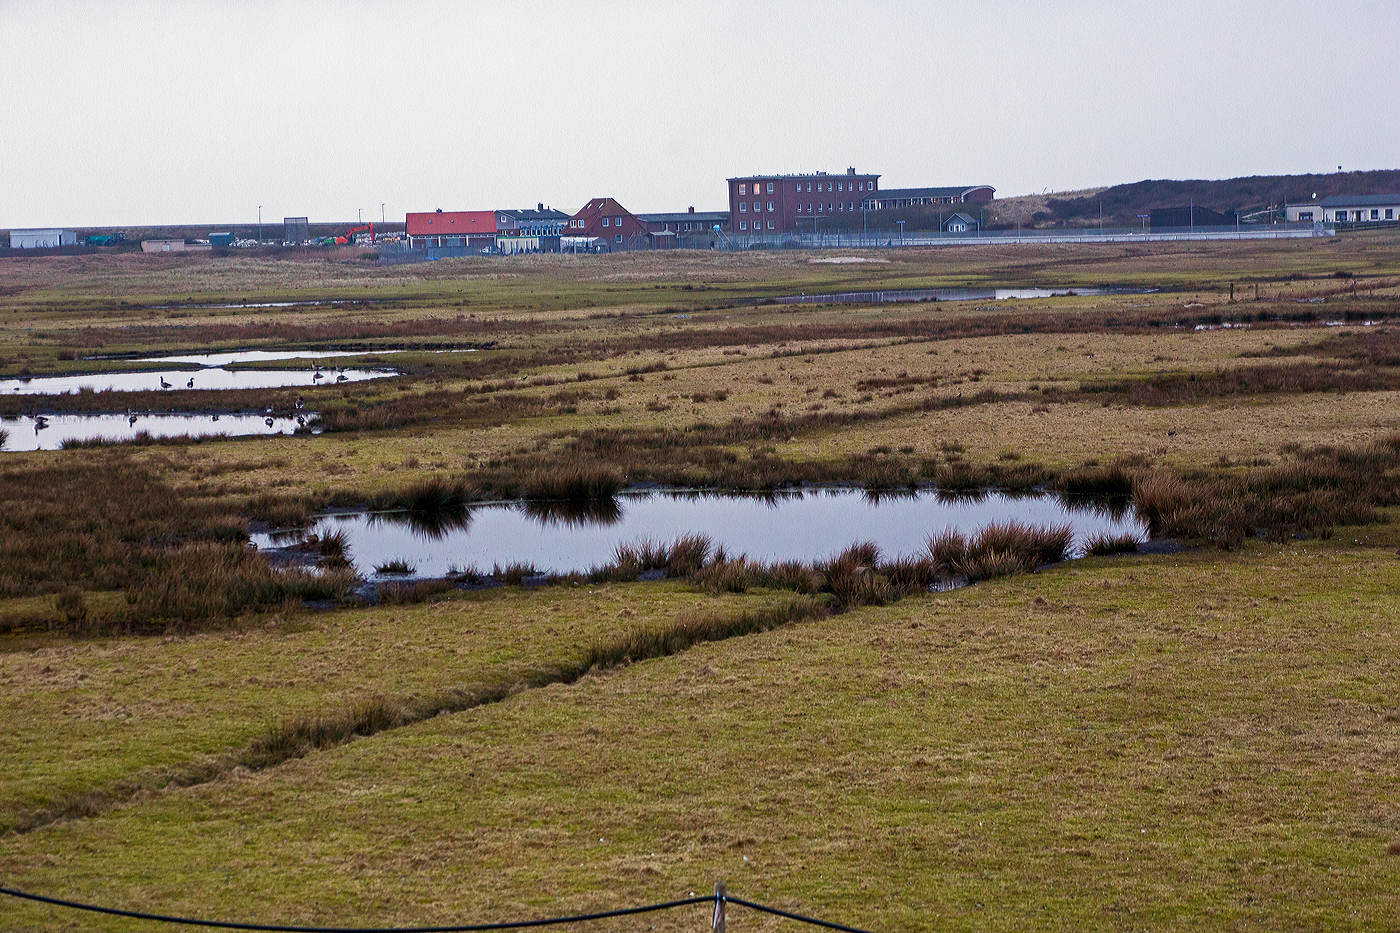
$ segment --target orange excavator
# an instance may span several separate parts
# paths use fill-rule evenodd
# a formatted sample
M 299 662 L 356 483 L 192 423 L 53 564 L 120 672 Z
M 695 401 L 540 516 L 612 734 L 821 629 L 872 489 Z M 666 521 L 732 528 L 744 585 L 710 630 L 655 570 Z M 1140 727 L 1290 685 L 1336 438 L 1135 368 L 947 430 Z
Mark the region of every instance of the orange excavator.
M 344 234 L 331 237 L 324 238 L 319 242 L 323 245 L 348 245 L 353 243 L 355 235 L 360 232 L 367 231 L 370 233 L 372 245 L 375 241 L 374 230 L 372 222 L 369 224 L 353 227 Z

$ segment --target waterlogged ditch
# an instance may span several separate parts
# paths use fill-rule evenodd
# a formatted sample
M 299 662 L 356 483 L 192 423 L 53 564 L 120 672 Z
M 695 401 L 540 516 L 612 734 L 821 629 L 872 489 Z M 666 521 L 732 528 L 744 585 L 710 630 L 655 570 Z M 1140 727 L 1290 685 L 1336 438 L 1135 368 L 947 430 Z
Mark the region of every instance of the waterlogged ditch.
M 462 572 L 491 572 L 492 568 L 527 565 L 539 573 L 584 573 L 615 561 L 619 546 L 648 541 L 668 543 L 686 535 L 704 535 L 729 555 L 768 563 L 797 561 L 809 564 L 830 558 L 856 542 L 873 542 L 886 557 L 926 555 L 929 538 L 949 529 L 970 537 L 990 525 L 1017 522 L 1030 526 L 1068 525 L 1074 533 L 1069 553 L 1081 556 L 1091 538 L 1130 536 L 1144 542 L 1147 526 L 1131 511 L 1071 506 L 1052 493 L 1015 497 L 999 493 L 954 496 L 931 490 L 879 496 L 848 488 L 816 488 L 764 496 L 724 495 L 675 490 L 624 493 L 582 510 L 549 503 L 487 502 L 447 516 L 421 516 L 410 512 L 356 513 L 324 516 L 308 533 L 253 535 L 259 549 L 295 548 L 310 537 L 340 536 L 356 572 L 373 580 L 401 579 L 406 569 L 419 578 L 439 578 Z M 392 565 L 398 573 L 376 572 Z
M 1140 294 L 1153 293 L 1156 289 L 1076 287 L 1050 288 L 1002 288 L 943 287 L 939 288 L 874 290 L 872 291 L 790 295 L 776 298 L 775 302 L 800 304 L 815 303 L 876 303 L 938 301 L 947 302 L 989 300 L 993 301 L 1058 297 Z
M 154 439 L 174 437 L 233 437 L 282 435 L 308 430 L 314 412 L 299 412 L 293 417 L 271 416 L 260 414 L 144 414 L 133 416 L 122 414 L 56 414 L 0 420 L 0 428 L 5 434 L 0 451 L 14 452 L 62 449 L 67 444 L 89 441 L 122 442 L 136 440 L 144 435 Z
M 392 377 L 398 374 L 391 370 L 363 369 L 324 369 L 317 367 L 299 369 L 237 370 L 220 367 L 208 367 L 193 371 L 179 369 L 6 378 L 0 381 L 0 394 L 45 396 L 82 392 L 124 392 L 170 390 L 225 390 L 309 387 Z

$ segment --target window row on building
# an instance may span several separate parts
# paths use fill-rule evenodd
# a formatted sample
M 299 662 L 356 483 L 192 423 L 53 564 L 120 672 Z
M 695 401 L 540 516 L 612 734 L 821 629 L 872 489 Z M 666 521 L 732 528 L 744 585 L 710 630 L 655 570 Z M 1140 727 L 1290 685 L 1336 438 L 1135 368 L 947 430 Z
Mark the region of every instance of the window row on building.
M 810 180 L 795 182 L 792 191 L 797 194 L 815 192 L 819 193 L 848 192 L 874 192 L 876 188 L 875 178 L 847 182 L 843 180 L 833 181 L 820 179 L 814 182 Z M 738 195 L 747 196 L 750 188 L 755 196 L 762 193 L 773 194 L 778 190 L 778 182 L 759 182 L 750 183 L 742 182 L 738 183 Z

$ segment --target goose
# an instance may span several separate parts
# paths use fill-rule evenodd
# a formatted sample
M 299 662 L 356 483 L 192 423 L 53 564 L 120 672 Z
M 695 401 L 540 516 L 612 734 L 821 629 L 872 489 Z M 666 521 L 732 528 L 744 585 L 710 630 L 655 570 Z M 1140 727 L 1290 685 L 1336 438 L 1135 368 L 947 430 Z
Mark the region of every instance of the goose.
M 306 423 L 305 417 L 301 415 L 296 415 L 296 421 L 299 427 L 304 427 Z
M 267 427 L 272 427 L 274 423 L 274 419 L 269 416 L 264 419 Z
M 348 378 L 342 373 L 336 377 L 336 382 L 340 383 L 348 381 Z
M 138 415 L 134 413 L 128 413 L 128 421 L 129 427 L 134 425 L 138 419 Z
M 36 415 L 34 418 L 36 430 L 44 428 L 48 426 L 48 420 L 46 416 L 40 415 Z
M 313 382 L 318 381 L 324 378 L 322 373 L 318 370 L 313 376 Z
M 211 420 L 215 422 L 219 421 L 220 415 L 216 413 L 211 416 Z
M 194 380 L 192 376 L 187 383 L 187 388 L 193 389 L 194 385 Z
M 172 384 L 165 381 L 164 376 L 159 377 L 160 385 L 161 389 L 168 389 L 172 388 Z
M 303 397 L 299 395 L 296 400 L 295 407 L 298 411 L 299 410 L 304 408 L 304 401 Z

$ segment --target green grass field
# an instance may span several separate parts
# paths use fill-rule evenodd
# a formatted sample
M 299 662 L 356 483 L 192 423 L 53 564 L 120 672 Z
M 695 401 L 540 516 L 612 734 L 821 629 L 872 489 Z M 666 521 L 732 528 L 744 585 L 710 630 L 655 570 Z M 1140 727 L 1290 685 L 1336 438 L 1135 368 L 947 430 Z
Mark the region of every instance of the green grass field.
M 363 263 L 123 256 L 1 260 L 0 375 L 92 370 L 86 354 L 252 346 L 406 347 L 398 380 L 315 390 L 310 401 L 334 429 L 314 436 L 0 455 L 0 885 L 134 909 L 247 922 L 362 925 L 501 921 L 622 907 L 708 892 L 722 878 L 734 895 L 876 931 L 956 929 L 1385 929 L 1400 915 L 1400 531 L 1400 466 L 1390 445 L 1400 426 L 1400 240 L 1381 236 L 1278 243 L 873 252 L 884 263 L 830 264 L 809 253 L 468 260 L 383 269 Z M 223 605 L 209 596 L 261 581 L 237 543 L 250 520 L 293 521 L 324 505 L 399 501 L 432 478 L 484 497 L 518 491 L 583 463 L 638 480 L 760 489 L 798 480 L 848 480 L 880 489 L 915 482 L 1087 483 L 1116 462 L 1138 483 L 1176 481 L 1196 499 L 1181 553 L 1074 560 L 1033 573 L 795 620 L 641 661 L 576 669 L 616 645 L 693 622 L 780 611 L 795 595 L 761 587 L 719 595 L 689 579 L 442 592 L 404 605 L 306 607 L 294 598 L 247 598 L 229 615 L 164 617 L 151 606 Z M 985 284 L 1162 286 L 1152 294 L 886 306 L 774 306 L 761 300 L 794 291 Z M 372 707 L 411 712 L 338 740 L 269 757 L 257 751 L 298 723 L 330 722 Z M 124 922 L 2 899 L 4 929 L 137 929 Z M 289 404 L 276 389 L 262 394 L 170 392 L 149 405 L 238 409 Z M 601 924 L 608 929 L 692 930 L 710 919 L 703 907 Z M 185 586 L 209 589 L 159 604 L 149 594 L 212 556 L 226 562 Z M 728 922 L 739 931 L 789 926 L 733 907 Z M 348 302 L 244 310 L 243 300 Z M 110 400 L 75 396 L 54 404 L 94 412 Z M 1210 531 L 1224 522 L 1246 529 L 1242 543 Z

